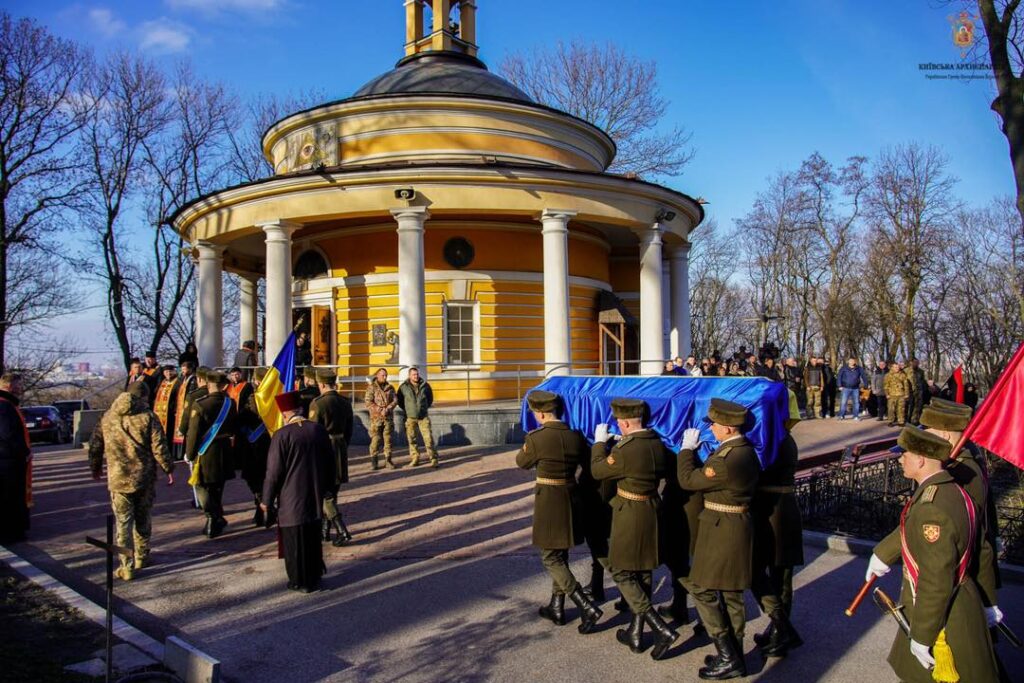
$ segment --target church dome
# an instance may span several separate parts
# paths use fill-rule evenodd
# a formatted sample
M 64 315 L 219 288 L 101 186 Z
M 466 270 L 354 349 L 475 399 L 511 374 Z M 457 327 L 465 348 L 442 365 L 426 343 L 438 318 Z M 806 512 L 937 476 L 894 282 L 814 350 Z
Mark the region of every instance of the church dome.
M 488 71 L 483 62 L 476 58 L 463 53 L 446 51 L 442 52 L 422 52 L 405 57 L 397 63 L 395 68 L 371 80 L 354 93 L 354 98 L 394 95 L 437 94 L 497 98 L 533 104 L 533 100 L 524 92 L 506 80 Z

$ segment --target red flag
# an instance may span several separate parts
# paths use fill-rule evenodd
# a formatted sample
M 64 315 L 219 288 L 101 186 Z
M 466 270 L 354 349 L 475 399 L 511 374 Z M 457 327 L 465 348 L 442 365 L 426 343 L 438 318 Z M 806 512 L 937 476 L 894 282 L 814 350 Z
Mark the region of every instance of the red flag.
M 958 366 L 953 372 L 951 379 L 955 384 L 955 402 L 963 404 L 964 402 L 964 386 L 962 366 Z
M 953 452 L 957 453 L 967 440 L 971 440 L 1021 469 L 1024 469 L 1024 388 L 1024 344 L 1021 344 L 991 391 L 979 407 Z

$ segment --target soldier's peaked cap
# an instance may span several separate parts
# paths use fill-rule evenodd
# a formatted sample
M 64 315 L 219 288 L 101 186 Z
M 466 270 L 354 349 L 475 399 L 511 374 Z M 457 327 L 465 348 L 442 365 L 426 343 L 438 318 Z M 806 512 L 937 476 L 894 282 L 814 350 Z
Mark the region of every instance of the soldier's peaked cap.
M 206 374 L 206 378 L 208 383 L 216 384 L 218 385 L 227 383 L 227 377 L 224 372 L 210 370 Z
M 303 377 L 311 379 L 317 379 L 317 369 L 312 366 L 306 366 L 303 370 Z
M 934 407 L 951 412 L 959 412 L 971 415 L 973 411 L 970 406 L 952 401 L 936 397 L 932 397 L 928 406 Z
M 560 411 L 561 403 L 560 397 L 555 393 L 543 390 L 533 390 L 527 396 L 527 400 L 530 410 L 537 412 L 552 413 L 556 413 Z
M 723 399 L 717 398 L 712 398 L 707 415 L 707 421 L 726 426 L 741 427 L 746 422 L 748 415 L 748 411 L 743 405 Z
M 954 411 L 942 408 L 938 406 L 928 405 L 922 412 L 920 419 L 920 423 L 926 427 L 939 430 L 955 432 L 960 432 L 965 430 L 970 420 L 970 414 L 959 411 Z
M 905 427 L 901 432 L 897 440 L 897 444 L 910 453 L 932 459 L 943 461 L 949 459 L 951 452 L 951 446 L 949 442 L 935 434 L 913 427 Z
M 320 382 L 327 384 L 334 384 L 337 380 L 337 371 L 329 368 L 321 368 L 316 370 L 316 379 Z
M 644 418 L 649 408 L 647 403 L 641 399 L 621 398 L 616 398 L 611 401 L 611 406 L 613 414 L 616 419 L 625 419 Z

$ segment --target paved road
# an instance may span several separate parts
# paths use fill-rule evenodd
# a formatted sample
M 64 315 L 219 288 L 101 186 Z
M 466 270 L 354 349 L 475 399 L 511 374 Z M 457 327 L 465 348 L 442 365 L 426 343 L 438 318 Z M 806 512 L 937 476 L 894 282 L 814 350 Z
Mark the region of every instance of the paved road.
M 212 541 L 200 537 L 202 518 L 185 504 L 189 494 L 181 482 L 158 490 L 154 540 L 155 565 L 130 584 L 118 584 L 118 614 L 158 638 L 175 633 L 221 659 L 228 681 L 472 681 L 599 680 L 692 681 L 710 643 L 693 639 L 687 628 L 668 661 L 654 662 L 646 655 L 634 655 L 615 641 L 614 630 L 626 621 L 607 604 L 601 632 L 583 637 L 572 626 L 556 627 L 535 617 L 536 607 L 547 599 L 550 583 L 530 545 L 531 476 L 514 468 L 514 450 L 469 448 L 444 452 L 443 468 L 369 472 L 365 449 L 354 452 L 354 481 L 344 490 L 345 512 L 357 541 L 346 548 L 325 547 L 328 572 L 324 591 L 306 596 L 287 591 L 273 533 L 250 527 L 251 509 L 243 481 L 227 484 L 228 534 Z M 797 575 L 795 621 L 808 644 L 784 660 L 762 661 L 748 636 L 746 646 L 753 681 L 894 681 L 884 660 L 894 629 L 867 604 L 852 620 L 841 612 L 862 581 L 865 560 L 808 546 L 806 566 Z M 12 548 L 89 597 L 101 597 L 103 558 L 82 541 L 86 534 L 100 534 L 109 505 L 104 485 L 89 479 L 82 452 L 42 448 L 36 460 L 36 501 L 30 542 Z M 1012 615 L 1024 604 L 1024 588 L 1012 584 L 1003 591 L 1003 608 Z M 1003 650 L 1011 670 L 1024 671 L 1022 653 Z M 573 554 L 576 575 L 585 578 L 590 561 L 579 552 Z M 750 633 L 761 630 L 767 623 L 749 603 Z M 831 426 L 851 433 L 875 425 L 849 422 Z M 895 577 L 887 578 L 889 592 L 898 592 Z M 669 588 L 662 584 L 657 597 L 668 600 Z

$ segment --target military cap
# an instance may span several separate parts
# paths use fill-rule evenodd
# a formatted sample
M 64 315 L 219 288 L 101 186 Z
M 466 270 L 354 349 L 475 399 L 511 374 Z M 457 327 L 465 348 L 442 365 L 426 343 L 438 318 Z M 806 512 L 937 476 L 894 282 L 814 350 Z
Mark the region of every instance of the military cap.
M 717 398 L 712 398 L 708 411 L 706 420 L 715 423 L 726 426 L 740 427 L 744 425 L 748 416 L 748 412 L 746 408 L 740 404 L 723 399 Z
M 898 436 L 897 444 L 907 452 L 928 458 L 943 461 L 949 459 L 951 452 L 951 444 L 946 440 L 933 433 L 913 427 L 905 427 Z
M 337 380 L 337 374 L 336 370 L 329 368 L 320 368 L 315 371 L 317 381 L 326 384 L 335 384 Z
M 527 395 L 527 400 L 530 410 L 538 412 L 549 413 L 557 413 L 560 411 L 561 401 L 560 397 L 556 394 L 548 391 L 540 390 L 534 390 Z
M 262 381 L 268 372 L 269 368 L 265 367 L 257 367 L 254 371 L 253 376 L 256 381 Z
M 920 418 L 920 423 L 924 426 L 933 429 L 955 432 L 963 432 L 970 420 L 970 414 L 959 411 L 954 411 L 945 409 L 938 406 L 928 405 L 922 412 Z
M 303 377 L 306 378 L 315 380 L 317 377 L 317 369 L 312 366 L 306 366 L 303 370 Z
M 611 401 L 611 406 L 613 414 L 616 419 L 625 419 L 644 418 L 649 410 L 648 404 L 644 401 L 640 399 L 620 398 L 616 398 Z
M 217 385 L 226 384 L 228 380 L 226 375 L 222 372 L 211 370 L 206 373 L 207 382 Z
M 929 406 L 952 412 L 959 412 L 971 415 L 973 411 L 970 406 L 960 403 L 936 397 L 933 397 L 930 401 Z
M 196 369 L 196 373 L 197 378 L 206 381 L 208 380 L 208 376 L 212 369 L 205 365 L 200 366 Z
M 145 382 L 139 381 L 129 385 L 126 391 L 133 396 L 148 400 L 149 396 L 149 389 Z

